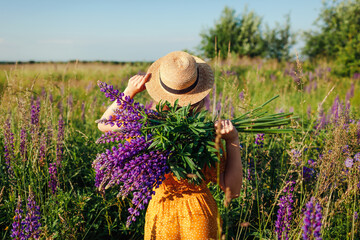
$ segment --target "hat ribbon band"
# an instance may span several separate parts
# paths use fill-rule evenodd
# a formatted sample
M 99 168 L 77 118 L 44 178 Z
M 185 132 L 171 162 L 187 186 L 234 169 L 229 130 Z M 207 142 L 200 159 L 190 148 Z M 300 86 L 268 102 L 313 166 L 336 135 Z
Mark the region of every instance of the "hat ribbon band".
M 181 90 L 171 88 L 164 83 L 161 79 L 160 70 L 159 73 L 159 77 L 161 86 L 167 91 L 174 94 L 184 94 L 189 92 L 194 89 L 197 84 L 199 80 L 199 70 L 197 67 L 197 76 L 196 80 L 193 84 L 188 87 L 184 89 L 179 89 Z

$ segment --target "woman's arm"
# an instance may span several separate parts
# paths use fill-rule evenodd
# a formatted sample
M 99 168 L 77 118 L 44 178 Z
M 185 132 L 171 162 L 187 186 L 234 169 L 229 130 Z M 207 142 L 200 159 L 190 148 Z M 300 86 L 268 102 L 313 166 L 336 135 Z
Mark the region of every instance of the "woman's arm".
M 227 159 L 224 173 L 220 174 L 220 186 L 226 194 L 227 198 L 235 198 L 239 196 L 240 191 L 242 187 L 243 175 L 241 158 L 240 145 L 238 133 L 236 129 L 232 124 L 230 120 L 221 120 L 221 128 L 220 132 L 221 136 L 226 142 L 226 149 Z M 219 124 L 216 122 L 215 127 Z
M 143 75 L 136 75 L 130 78 L 128 84 L 128 85 L 124 91 L 124 96 L 129 96 L 131 99 L 135 97 L 135 95 L 145 90 L 145 84 L 150 78 L 151 74 L 147 73 L 149 74 Z M 116 100 L 108 107 L 108 108 L 104 113 L 101 118 L 101 119 L 105 118 L 107 119 L 112 115 L 113 115 L 115 109 L 119 108 L 118 107 Z M 98 127 L 100 131 L 105 132 L 118 129 L 119 127 L 115 126 L 117 125 L 112 126 L 103 124 L 104 123 L 100 123 L 99 122 Z

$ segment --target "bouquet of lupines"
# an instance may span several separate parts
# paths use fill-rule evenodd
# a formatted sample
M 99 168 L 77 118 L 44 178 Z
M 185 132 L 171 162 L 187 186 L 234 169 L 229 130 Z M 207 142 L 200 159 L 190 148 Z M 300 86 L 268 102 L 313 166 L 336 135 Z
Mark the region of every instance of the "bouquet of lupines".
M 165 178 L 165 174 L 172 172 L 179 179 L 186 179 L 195 184 L 200 184 L 204 178 L 202 170 L 205 166 L 214 167 L 218 159 L 214 140 L 216 135 L 213 121 L 206 119 L 207 111 L 194 112 L 190 105 L 181 107 L 175 102 L 173 106 L 168 102 L 160 103 L 156 106 L 157 111 L 147 109 L 110 85 L 99 81 L 100 90 L 112 101 L 117 101 L 118 107 L 108 119 L 101 119 L 96 122 L 112 126 L 116 125 L 119 130 L 107 132 L 98 139 L 98 143 L 112 143 L 112 148 L 98 155 L 93 164 L 96 174 L 95 184 L 100 192 L 114 186 L 119 186 L 119 192 L 118 197 L 127 197 L 131 192 L 133 197 L 132 202 L 134 207 L 128 209 L 130 214 L 128 218 L 127 225 L 134 221 L 139 214 L 139 210 L 143 210 L 148 203 L 154 193 L 153 189 L 159 186 Z M 291 113 L 268 114 L 261 109 L 276 97 L 274 97 L 261 106 L 254 109 L 231 121 L 239 132 L 268 133 L 283 133 L 295 131 L 292 129 L 281 129 L 280 126 L 287 125 L 291 122 Z M 164 105 L 168 107 L 164 111 Z

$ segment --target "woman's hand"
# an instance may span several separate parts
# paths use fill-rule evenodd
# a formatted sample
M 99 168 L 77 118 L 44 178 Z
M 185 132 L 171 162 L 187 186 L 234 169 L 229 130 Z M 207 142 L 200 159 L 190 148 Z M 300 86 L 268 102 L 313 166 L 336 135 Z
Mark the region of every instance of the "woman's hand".
M 145 75 L 138 75 L 140 74 L 135 75 L 129 79 L 127 88 L 124 91 L 125 96 L 130 96 L 130 98 L 134 98 L 135 95 L 145 90 L 145 83 L 149 81 L 151 76 L 150 72 Z
M 242 185 L 243 178 L 241 157 L 239 137 L 238 132 L 231 122 L 230 120 L 221 120 L 220 123 L 221 125 L 219 127 L 219 122 L 215 122 L 215 127 L 217 134 L 220 134 L 222 138 L 226 141 L 226 164 L 224 173 L 220 175 L 220 186 L 225 193 L 225 198 L 224 202 L 225 206 L 228 206 L 232 198 L 235 198 L 239 196 Z
M 221 138 L 222 138 L 226 141 L 232 141 L 239 140 L 238 132 L 230 120 L 222 120 L 220 121 L 221 125 L 219 133 L 221 134 Z M 215 123 L 215 129 L 217 130 L 219 122 L 217 120 Z

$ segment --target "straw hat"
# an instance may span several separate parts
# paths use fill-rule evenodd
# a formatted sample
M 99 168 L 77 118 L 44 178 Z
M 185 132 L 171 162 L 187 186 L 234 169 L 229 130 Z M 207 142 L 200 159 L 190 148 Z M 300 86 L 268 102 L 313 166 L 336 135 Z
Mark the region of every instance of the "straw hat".
M 151 78 L 146 84 L 146 88 L 150 96 L 157 102 L 161 100 L 166 100 L 173 104 L 178 98 L 180 106 L 197 103 L 207 96 L 207 94 L 211 91 L 214 81 L 213 73 L 211 67 L 206 62 L 199 58 L 182 51 L 176 51 L 170 53 L 154 62 L 148 69 L 148 73 L 151 73 Z

